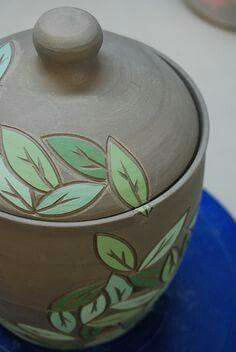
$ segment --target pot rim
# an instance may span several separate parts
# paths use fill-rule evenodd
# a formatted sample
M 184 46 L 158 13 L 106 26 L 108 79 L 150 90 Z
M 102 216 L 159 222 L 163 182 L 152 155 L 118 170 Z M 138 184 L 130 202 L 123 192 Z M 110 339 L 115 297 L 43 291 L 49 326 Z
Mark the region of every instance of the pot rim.
M 207 108 L 204 100 L 197 86 L 186 72 L 176 63 L 158 51 L 152 48 L 155 54 L 162 58 L 177 74 L 186 86 L 195 104 L 199 116 L 200 132 L 198 146 L 194 156 L 189 165 L 177 181 L 176 181 L 166 190 L 155 198 L 140 207 L 118 214 L 98 219 L 78 221 L 49 221 L 26 218 L 1 211 L 0 212 L 0 220 L 7 220 L 12 222 L 43 227 L 66 228 L 79 228 L 96 226 L 111 223 L 128 219 L 136 215 L 138 215 L 143 206 L 156 207 L 168 198 L 183 186 L 192 176 L 204 157 L 208 143 L 209 137 L 209 120 Z

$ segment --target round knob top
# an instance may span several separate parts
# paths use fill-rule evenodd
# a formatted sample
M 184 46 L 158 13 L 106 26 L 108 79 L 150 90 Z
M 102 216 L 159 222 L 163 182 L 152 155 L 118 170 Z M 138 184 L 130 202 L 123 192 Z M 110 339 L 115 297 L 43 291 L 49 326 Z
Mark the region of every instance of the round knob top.
M 97 54 L 102 44 L 103 38 L 103 33 L 101 27 L 95 18 L 87 12 L 83 10 L 71 7 L 62 7 L 50 10 L 42 15 L 37 22 L 34 28 L 33 35 L 33 39 L 35 47 L 39 55 L 44 59 L 49 60 L 54 62 L 65 63 L 77 62 L 94 58 Z

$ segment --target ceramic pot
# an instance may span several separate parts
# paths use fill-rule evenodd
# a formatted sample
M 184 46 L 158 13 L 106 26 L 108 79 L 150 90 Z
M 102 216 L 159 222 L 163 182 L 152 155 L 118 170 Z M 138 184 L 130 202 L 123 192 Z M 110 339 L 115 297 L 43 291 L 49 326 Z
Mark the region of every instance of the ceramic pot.
M 188 243 L 196 217 L 202 190 L 206 146 L 208 139 L 208 118 L 204 102 L 197 88 L 185 72 L 173 62 L 155 50 L 139 42 L 102 30 L 96 19 L 85 11 L 67 7 L 50 10 L 40 18 L 34 29 L 16 34 L 2 40 L 0 50 L 0 100 L 1 122 L 0 197 L 0 315 L 2 324 L 17 335 L 39 345 L 57 349 L 79 349 L 109 341 L 125 333 L 144 317 L 167 288 L 178 268 Z

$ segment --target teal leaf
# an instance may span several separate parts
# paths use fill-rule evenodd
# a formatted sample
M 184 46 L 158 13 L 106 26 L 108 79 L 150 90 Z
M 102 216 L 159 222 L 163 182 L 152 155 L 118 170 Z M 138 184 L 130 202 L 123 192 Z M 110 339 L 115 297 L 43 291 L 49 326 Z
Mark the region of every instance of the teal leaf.
M 179 260 L 179 254 L 177 248 L 172 248 L 166 260 L 162 271 L 161 278 L 164 283 L 169 283 L 173 277 L 175 272 L 176 272 Z
M 139 307 L 144 305 L 151 301 L 154 297 L 158 296 L 159 292 L 159 290 L 156 290 L 149 292 L 139 296 L 127 300 L 114 305 L 113 306 L 112 308 L 118 310 L 127 310 Z
M 54 327 L 62 332 L 67 333 L 71 333 L 76 327 L 76 320 L 74 316 L 69 312 L 60 312 L 62 313 L 53 312 L 50 316 L 50 320 L 52 324 Z
M 28 184 L 35 189 L 43 192 L 47 192 L 59 185 L 60 179 L 56 169 L 52 161 L 48 155 L 38 142 L 25 133 L 15 128 L 6 126 L 2 126 L 1 130 L 2 134 L 2 144 L 4 152 L 4 156 L 7 162 L 15 173 L 18 176 Z
M 105 296 L 102 294 L 92 302 L 82 308 L 80 314 L 81 323 L 86 324 L 94 319 L 100 315 L 105 311 L 107 304 Z
M 121 144 L 118 141 L 111 137 L 109 137 L 107 143 L 108 172 L 109 178 L 110 183 L 122 202 L 131 208 L 137 208 L 141 206 L 147 202 L 149 197 L 149 185 L 147 177 L 143 168 L 136 158 Z M 143 208 L 144 214 L 148 215 L 150 212 Z
M 3 77 L 7 70 L 10 64 L 13 53 L 13 48 L 11 43 L 9 41 L 8 43 L 1 45 L 0 50 L 0 79 Z
M 155 288 L 159 285 L 160 268 L 152 268 L 154 267 L 144 270 L 140 271 L 129 277 L 130 280 L 134 286 L 142 288 Z
M 0 157 L 0 196 L 7 202 L 13 206 L 22 210 L 26 212 L 33 212 L 33 204 L 30 191 L 28 187 L 27 187 L 21 182 L 9 171 L 5 165 L 1 156 Z
M 64 185 L 56 189 L 42 197 L 36 209 L 38 214 L 42 215 L 46 215 L 59 216 L 66 214 L 70 214 L 74 212 L 81 211 L 89 206 L 97 200 L 100 195 L 105 188 L 104 184 L 81 182 L 75 182 L 68 184 Z
M 112 305 L 125 300 L 129 298 L 131 296 L 133 289 L 132 287 L 126 278 L 119 276 L 115 274 L 112 274 L 105 289 L 109 295 L 111 304 Z
M 31 325 L 21 324 L 22 323 L 18 324 L 18 327 L 22 329 L 22 332 L 33 337 L 41 339 L 41 338 L 49 340 L 62 341 L 70 341 L 75 339 L 75 338 L 70 336 L 58 333 L 43 329 L 30 326 Z
M 110 314 L 104 317 L 102 317 L 90 322 L 88 325 L 94 327 L 100 327 L 100 328 L 119 325 L 135 320 L 137 320 L 143 313 L 143 308 L 138 307 L 140 308 L 138 308 L 133 309 L 117 313 Z
M 188 212 L 186 212 L 181 218 L 171 229 L 157 245 L 148 255 L 143 262 L 139 270 L 141 270 L 145 269 L 150 266 L 153 265 L 159 260 L 167 253 L 174 243 L 179 235 L 184 225 Z
M 64 295 L 53 302 L 50 308 L 50 311 L 58 312 L 71 311 L 69 312 L 76 311 L 81 307 L 88 304 L 89 303 L 99 296 L 103 288 L 103 283 L 100 283 L 92 285 L 86 287 L 80 288 L 77 289 Z
M 106 158 L 104 150 L 95 142 L 87 138 L 78 135 L 60 134 L 53 135 L 49 135 L 44 137 L 43 138 L 59 158 L 70 167 L 81 174 L 87 177 L 94 179 L 98 181 L 102 180 L 106 180 L 107 175 L 106 166 Z
M 137 261 L 136 254 L 135 250 L 124 240 L 117 237 L 113 235 L 105 234 L 97 234 L 95 241 L 95 247 L 97 251 L 98 255 L 102 261 L 104 263 L 110 268 L 114 270 L 128 272 L 134 270 L 136 266 Z

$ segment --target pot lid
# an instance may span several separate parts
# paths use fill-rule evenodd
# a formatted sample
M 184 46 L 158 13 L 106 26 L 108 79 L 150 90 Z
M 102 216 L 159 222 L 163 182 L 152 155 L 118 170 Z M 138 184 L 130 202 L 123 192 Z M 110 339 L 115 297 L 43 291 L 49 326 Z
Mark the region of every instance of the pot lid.
M 102 30 L 96 19 L 87 12 L 74 8 L 64 7 L 51 10 L 43 15 L 38 21 L 34 29 L 18 33 L 2 40 L 0 50 L 0 115 L 1 131 L 0 184 L 0 209 L 11 214 L 48 221 L 67 221 L 92 220 L 119 214 L 138 207 L 143 215 L 148 215 L 151 209 L 144 205 L 165 191 L 177 181 L 189 166 L 196 152 L 199 136 L 199 122 L 198 113 L 191 94 L 178 73 L 153 49 L 135 40 Z

